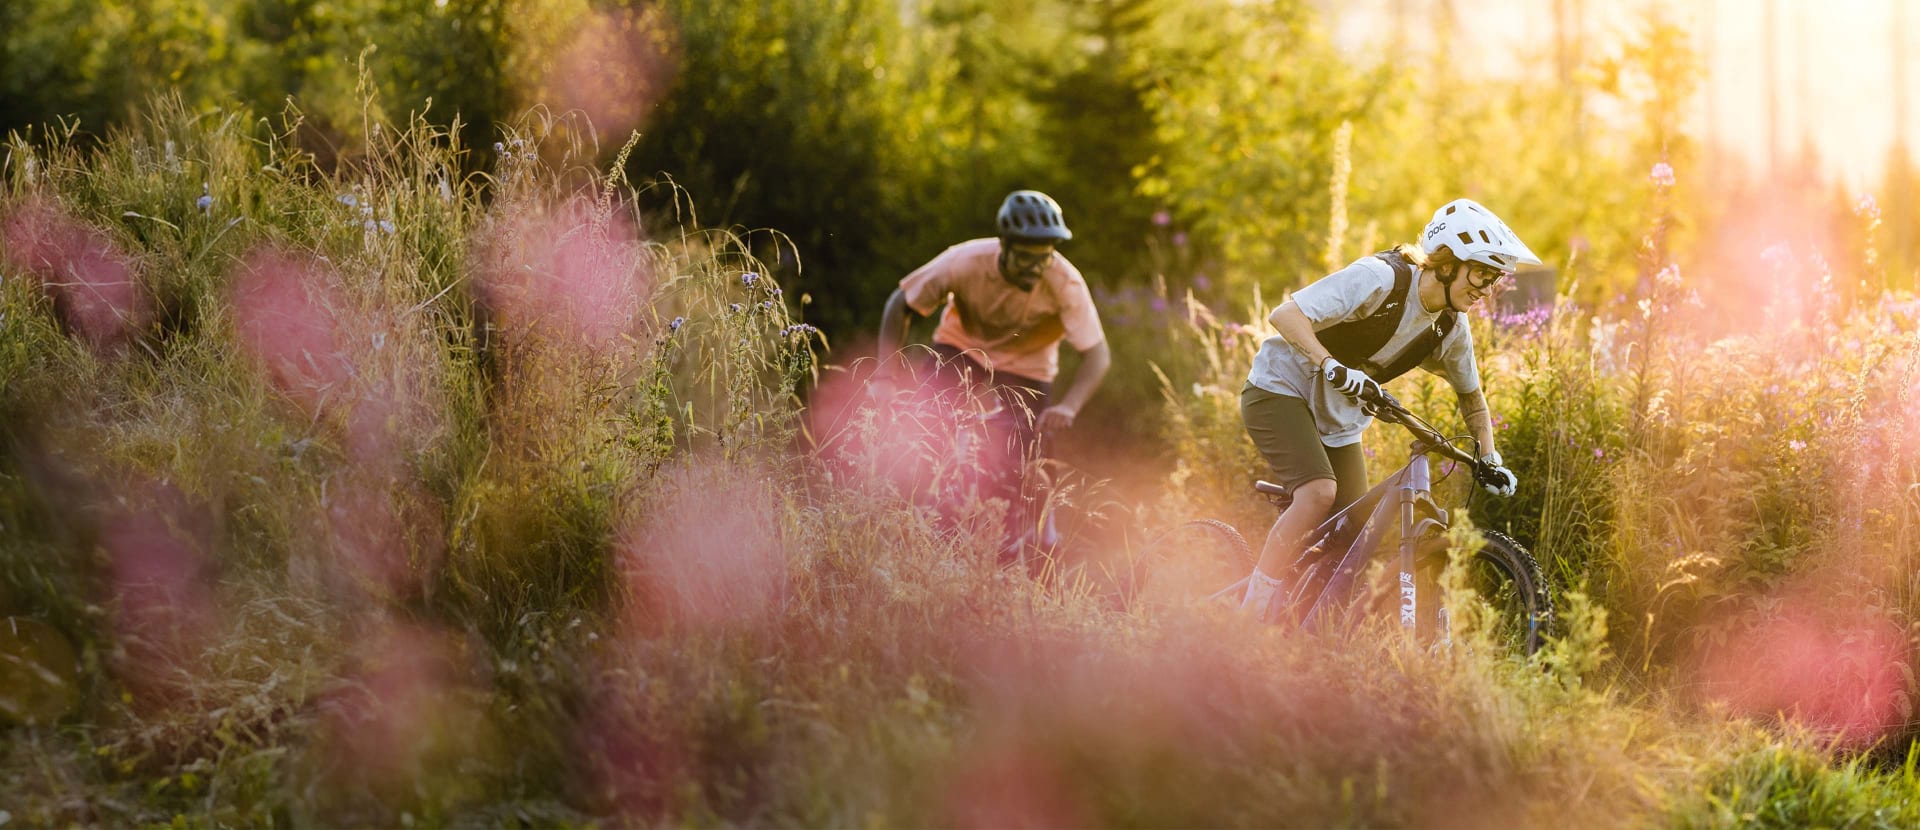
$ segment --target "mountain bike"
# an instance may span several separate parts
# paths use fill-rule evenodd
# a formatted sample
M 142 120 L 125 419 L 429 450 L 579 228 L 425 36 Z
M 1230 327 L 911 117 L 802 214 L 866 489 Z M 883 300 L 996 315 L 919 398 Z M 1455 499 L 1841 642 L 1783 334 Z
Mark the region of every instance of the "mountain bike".
M 957 524 L 969 520 L 973 506 L 995 497 L 1007 503 L 997 552 L 1000 563 L 1038 572 L 1062 542 L 1055 512 L 1061 472 L 1050 458 L 1051 436 L 1031 426 L 1044 400 L 1024 400 L 983 382 L 941 376 L 943 361 L 935 358 L 915 361 L 906 386 L 879 395 L 893 435 L 898 440 L 887 452 L 888 475 L 905 481 L 939 507 L 944 520 Z
M 1498 531 L 1478 530 L 1484 541 L 1470 550 L 1455 550 L 1448 534 L 1453 516 L 1434 499 L 1429 456 L 1440 456 L 1479 470 L 1476 455 L 1456 445 L 1471 438 L 1447 438 L 1384 391 L 1364 402 L 1377 419 L 1404 427 L 1412 436 L 1408 463 L 1313 530 L 1303 551 L 1287 573 L 1283 620 L 1311 631 L 1348 627 L 1396 609 L 1403 631 L 1427 641 L 1450 642 L 1452 613 L 1440 600 L 1440 575 L 1453 558 L 1464 556 L 1462 586 L 1490 605 L 1489 632 L 1497 646 L 1525 655 L 1538 650 L 1554 613 L 1537 560 L 1517 541 Z M 1136 599 L 1147 602 L 1239 603 L 1256 560 L 1253 548 L 1229 522 L 1202 518 L 1182 524 L 1149 546 Z M 1378 591 L 1364 579 L 1369 565 L 1390 552 L 1397 552 L 1397 603 L 1392 586 Z M 1253 487 L 1283 511 L 1292 499 L 1286 487 L 1258 480 Z

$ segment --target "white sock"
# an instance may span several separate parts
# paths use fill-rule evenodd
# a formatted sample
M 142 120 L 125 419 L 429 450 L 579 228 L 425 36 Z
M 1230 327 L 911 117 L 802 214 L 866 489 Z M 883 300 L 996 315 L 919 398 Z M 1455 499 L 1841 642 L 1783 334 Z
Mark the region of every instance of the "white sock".
M 1269 622 L 1274 614 L 1275 607 L 1283 593 L 1284 585 L 1282 581 L 1267 575 L 1257 567 L 1251 573 L 1241 608 L 1242 612 L 1251 612 L 1260 622 Z

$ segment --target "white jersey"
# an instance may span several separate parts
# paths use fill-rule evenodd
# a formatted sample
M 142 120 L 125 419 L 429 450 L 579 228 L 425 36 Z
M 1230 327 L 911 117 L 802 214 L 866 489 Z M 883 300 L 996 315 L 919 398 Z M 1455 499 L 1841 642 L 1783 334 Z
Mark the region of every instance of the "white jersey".
M 1300 398 L 1310 404 L 1323 445 L 1331 447 L 1356 444 L 1372 420 L 1352 399 L 1329 386 L 1319 375 L 1318 367 L 1281 335 L 1266 338 L 1254 360 L 1247 382 L 1271 393 Z M 1395 284 L 1393 267 L 1371 254 L 1291 295 L 1317 332 L 1344 322 L 1368 317 L 1389 299 Z M 1470 329 L 1462 319 L 1419 366 L 1446 378 L 1457 393 L 1466 394 L 1479 390 L 1480 382 Z M 1434 324 L 1446 309 L 1427 311 L 1419 300 L 1417 270 L 1399 323 L 1380 354 L 1391 358 Z

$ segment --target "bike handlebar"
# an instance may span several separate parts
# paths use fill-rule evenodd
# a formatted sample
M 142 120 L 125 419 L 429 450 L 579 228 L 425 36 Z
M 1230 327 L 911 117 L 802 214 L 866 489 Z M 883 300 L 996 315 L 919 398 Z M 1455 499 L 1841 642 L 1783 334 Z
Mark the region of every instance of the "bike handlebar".
M 1377 418 L 1401 426 L 1409 431 L 1424 445 L 1423 451 L 1439 454 L 1466 464 L 1477 466 L 1480 462 L 1472 454 L 1462 450 L 1403 405 L 1384 389 L 1379 389 L 1376 395 L 1371 389 L 1361 396 Z

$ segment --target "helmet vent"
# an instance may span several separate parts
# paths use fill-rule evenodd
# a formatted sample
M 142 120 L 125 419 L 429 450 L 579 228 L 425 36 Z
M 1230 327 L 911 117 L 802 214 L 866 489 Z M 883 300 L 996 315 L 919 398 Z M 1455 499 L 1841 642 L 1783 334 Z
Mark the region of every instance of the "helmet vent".
M 1483 229 L 1479 231 L 1479 235 L 1482 241 L 1487 244 L 1492 244 L 1492 241 L 1489 237 L 1486 231 Z
M 1459 240 L 1463 243 L 1471 244 L 1474 240 L 1470 233 L 1464 231 L 1457 234 Z

